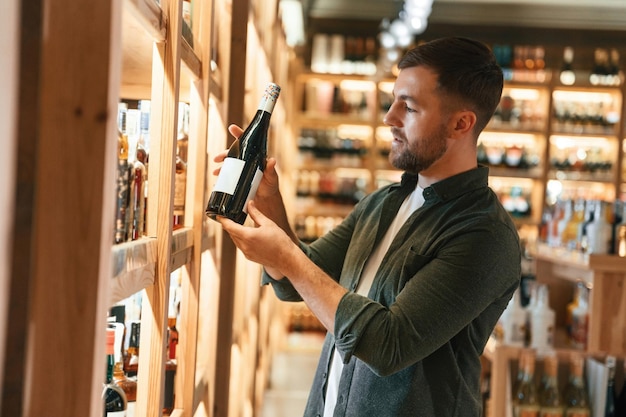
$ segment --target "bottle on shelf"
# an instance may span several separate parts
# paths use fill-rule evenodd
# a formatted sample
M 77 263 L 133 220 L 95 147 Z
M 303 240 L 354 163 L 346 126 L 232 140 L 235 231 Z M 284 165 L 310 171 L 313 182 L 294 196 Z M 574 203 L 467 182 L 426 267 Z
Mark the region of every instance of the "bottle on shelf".
M 115 346 L 116 332 L 115 328 L 106 328 L 106 348 L 107 358 L 106 379 L 102 394 L 103 402 L 103 417 L 125 417 L 127 408 L 127 399 L 125 394 L 121 387 L 116 384 L 113 380 L 113 372 L 115 364 Z
M 145 195 L 147 191 L 147 172 L 144 164 L 138 158 L 132 163 L 129 181 L 130 181 L 129 216 L 129 226 L 130 240 L 136 240 L 143 236 L 144 233 L 146 200 Z M 139 147 L 137 150 L 139 155 Z
M 500 319 L 503 336 L 503 343 L 513 346 L 524 346 L 526 337 L 526 312 L 521 305 L 520 300 L 521 295 L 519 291 L 522 291 L 518 288 L 509 302 Z
M 610 251 L 612 232 L 612 228 L 607 219 L 605 202 L 601 200 L 595 200 L 590 203 L 594 205 L 594 214 L 593 219 L 587 226 L 587 241 L 586 252 L 596 254 L 608 254 Z
M 559 77 L 562 84 L 567 85 L 574 85 L 576 78 L 575 72 L 573 70 L 574 49 L 571 47 L 565 47 L 563 53 L 563 60 L 560 75 Z
M 555 353 L 553 352 L 544 357 L 544 361 L 543 382 L 539 391 L 540 417 L 564 417 L 564 407 L 558 382 L 558 359 Z
M 128 138 L 125 132 L 125 122 L 122 122 L 122 129 L 118 131 L 118 161 L 116 179 L 116 197 L 115 220 L 115 224 L 114 243 L 120 243 L 125 242 L 128 237 L 128 230 L 127 213 L 129 205 L 130 192 L 129 179 L 128 149 L 129 150 Z
M 604 415 L 603 417 L 620 417 L 616 412 L 616 404 L 615 381 L 616 357 L 608 355 L 606 359 L 605 364 L 608 370 L 608 379 L 606 395 L 606 401 Z
M 174 193 L 173 202 L 173 225 L 174 229 L 181 228 L 184 224 L 184 220 L 187 174 L 188 125 L 188 112 L 186 103 L 179 103 L 178 133 L 176 150 L 175 165 Z
M 585 350 L 587 346 L 588 334 L 589 312 L 589 304 L 588 300 L 589 296 L 589 291 L 585 284 L 580 280 L 577 285 L 577 302 L 571 313 L 572 314 L 571 323 L 571 339 L 573 347 L 578 349 Z
M 585 359 L 583 354 L 573 353 L 570 362 L 569 380 L 565 387 L 563 395 L 566 409 L 566 416 L 587 417 L 591 417 L 591 412 L 590 403 L 584 376 L 584 369 Z
M 537 302 L 531 312 L 530 335 L 530 346 L 538 351 L 548 351 L 553 348 L 554 340 L 555 314 L 554 310 L 549 306 L 549 291 L 548 286 L 544 284 L 539 284 L 537 291 Z
M 613 228 L 613 249 L 612 253 L 620 257 L 626 257 L 626 202 L 620 200 L 620 203 L 615 205 L 615 220 Z
M 619 394 L 616 399 L 615 412 L 617 416 L 626 416 L 626 359 L 623 362 L 623 375 L 625 376 L 625 380 L 623 382 L 622 387 Z
M 128 346 L 124 360 L 124 371 L 128 377 L 137 377 L 138 365 L 139 351 L 140 329 L 141 325 L 140 321 L 130 321 L 130 330 Z
M 514 393 L 513 400 L 513 417 L 539 417 L 540 406 L 535 380 L 535 367 L 536 361 L 535 352 L 530 349 L 524 349 L 521 351 L 519 363 L 522 370 L 521 379 Z
M 582 198 L 576 198 L 573 203 L 573 212 L 563 231 L 561 238 L 563 246 L 572 250 L 578 250 L 580 245 L 579 234 L 580 225 L 584 222 L 585 212 L 585 200 Z
M 247 203 L 254 198 L 265 168 L 267 151 L 267 138 L 271 115 L 280 92 L 280 86 L 271 82 L 266 89 L 255 116 L 250 124 L 238 139 L 234 141 L 222 166 L 213 190 L 210 196 L 206 211 L 207 216 L 215 220 L 219 216 L 225 216 L 241 224 L 245 222 L 247 215 Z

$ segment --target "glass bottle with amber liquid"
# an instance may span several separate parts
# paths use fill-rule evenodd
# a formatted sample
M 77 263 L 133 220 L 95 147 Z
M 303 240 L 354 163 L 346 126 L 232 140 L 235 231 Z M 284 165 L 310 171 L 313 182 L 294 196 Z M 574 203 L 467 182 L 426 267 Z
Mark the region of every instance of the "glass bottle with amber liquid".
M 574 353 L 571 359 L 570 366 L 570 373 L 569 380 L 564 390 L 564 399 L 566 410 L 565 417 L 591 417 L 590 402 L 584 378 L 584 366 L 585 360 L 582 354 Z
M 179 103 L 178 133 L 176 150 L 174 187 L 173 208 L 173 228 L 178 229 L 184 225 L 184 220 L 187 174 L 188 125 L 188 111 L 186 103 Z
M 121 387 L 116 384 L 113 380 L 113 374 L 115 363 L 115 328 L 107 328 L 106 333 L 106 350 L 107 356 L 106 381 L 102 391 L 103 405 L 103 417 L 126 417 L 127 399 L 125 394 Z
M 238 139 L 233 142 L 229 149 L 210 197 L 206 210 L 206 215 L 213 219 L 222 216 L 229 218 L 242 225 L 247 217 L 247 203 L 254 198 L 265 169 L 267 153 L 267 139 L 271 115 L 280 92 L 280 86 L 271 82 L 266 89 L 253 120 Z
M 514 417 L 539 417 L 540 407 L 535 380 L 535 368 L 536 360 L 534 351 L 531 349 L 523 349 L 520 355 L 520 364 L 522 371 L 521 378 L 514 394 L 513 413 Z
M 564 417 L 564 407 L 558 383 L 558 359 L 555 353 L 550 353 L 544 359 L 544 382 L 540 391 L 540 417 Z

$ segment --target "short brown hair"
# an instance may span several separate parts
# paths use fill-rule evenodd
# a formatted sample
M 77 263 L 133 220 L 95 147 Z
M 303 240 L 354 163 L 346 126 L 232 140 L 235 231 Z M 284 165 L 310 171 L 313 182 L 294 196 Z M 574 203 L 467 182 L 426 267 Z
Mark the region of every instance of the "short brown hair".
M 453 99 L 460 99 L 463 104 L 475 112 L 477 119 L 475 129 L 476 137 L 482 131 L 493 115 L 499 103 L 503 86 L 503 77 L 502 70 L 497 63 L 494 54 L 485 44 L 472 39 L 460 37 L 447 37 L 424 43 L 408 51 L 401 59 L 398 64 L 398 69 L 420 66 L 428 67 L 438 75 L 438 90 Z

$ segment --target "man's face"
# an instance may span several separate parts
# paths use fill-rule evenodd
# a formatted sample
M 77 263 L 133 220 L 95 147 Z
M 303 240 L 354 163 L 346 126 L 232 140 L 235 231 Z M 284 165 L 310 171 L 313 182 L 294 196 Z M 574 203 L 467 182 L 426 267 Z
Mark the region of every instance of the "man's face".
M 385 123 L 390 126 L 393 139 L 389 159 L 391 164 L 396 168 L 409 172 L 418 173 L 426 170 L 438 161 L 447 150 L 447 119 L 442 111 L 441 96 L 436 90 L 437 82 L 437 75 L 426 67 L 419 66 L 402 69 L 399 74 L 394 87 L 394 100 L 384 119 Z

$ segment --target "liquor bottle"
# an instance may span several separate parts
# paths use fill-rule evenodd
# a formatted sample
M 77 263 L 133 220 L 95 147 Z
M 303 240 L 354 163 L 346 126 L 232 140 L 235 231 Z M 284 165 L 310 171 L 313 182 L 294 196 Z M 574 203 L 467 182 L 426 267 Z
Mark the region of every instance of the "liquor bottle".
M 564 399 L 566 410 L 565 417 L 591 417 L 590 403 L 584 378 L 584 366 L 585 360 L 583 355 L 574 353 L 571 359 L 570 366 L 570 373 L 568 382 L 564 390 Z
M 520 301 L 521 294 L 520 293 L 521 290 L 518 288 L 509 302 L 500 319 L 502 325 L 503 337 L 503 343 L 514 346 L 524 346 L 525 342 L 526 326 L 526 312 L 522 307 Z
M 146 201 L 145 196 L 147 185 L 147 174 L 145 165 L 138 159 L 133 162 L 130 173 L 130 187 L 129 214 L 130 240 L 134 240 L 138 239 L 144 234 L 145 216 L 145 207 Z M 139 147 L 137 150 L 139 156 Z
M 247 203 L 255 196 L 265 168 L 267 148 L 267 136 L 272 112 L 280 92 L 280 87 L 272 82 L 266 89 L 255 116 L 252 121 L 239 138 L 233 142 L 224 161 L 206 209 L 206 215 L 215 220 L 217 216 L 225 216 L 241 224 L 245 222 L 247 215 Z
M 106 380 L 103 390 L 102 396 L 103 400 L 103 417 L 126 417 L 127 401 L 125 393 L 118 385 L 113 382 L 113 373 L 115 362 L 114 358 L 115 348 L 115 328 L 107 328 L 106 333 L 106 349 L 107 357 Z
M 178 137 L 177 138 L 177 149 L 175 163 L 174 196 L 173 199 L 173 222 L 174 230 L 183 226 L 184 218 L 186 190 L 187 168 L 187 159 L 188 137 L 186 125 L 186 121 L 188 113 L 185 103 L 179 103 Z
M 617 417 L 616 410 L 616 404 L 615 381 L 615 376 L 616 358 L 613 356 L 607 356 L 605 364 L 608 370 L 609 374 L 606 395 L 606 401 L 605 408 L 604 417 Z
M 128 138 L 123 131 L 118 131 L 118 162 L 116 178 L 116 197 L 115 220 L 115 224 L 114 243 L 121 243 L 127 240 L 128 234 L 127 212 L 129 203 L 130 192 L 129 181 L 128 146 Z
M 167 360 L 165 364 L 165 381 L 164 383 L 165 387 L 163 411 L 164 415 L 170 415 L 174 408 L 175 392 L 175 386 L 174 386 L 177 367 L 176 347 L 178 343 L 178 331 L 176 327 L 176 316 L 170 317 L 168 319 L 168 339 Z
M 609 249 L 611 244 L 612 230 L 611 224 L 608 222 L 606 214 L 606 204 L 600 200 L 596 200 L 591 202 L 594 206 L 594 216 L 592 221 L 587 226 L 587 242 L 588 240 L 587 252 L 595 254 L 607 254 L 611 251 Z
M 555 353 L 551 353 L 544 358 L 544 374 L 543 383 L 539 394 L 540 410 L 540 417 L 564 417 L 564 408 L 558 383 L 558 359 Z
M 613 227 L 613 253 L 621 257 L 626 257 L 626 201 L 621 201 L 615 205 L 615 221 Z
M 135 404 L 136 400 L 137 382 L 134 378 L 129 378 L 125 373 L 123 367 L 124 362 L 122 350 L 125 328 L 122 318 L 122 322 L 115 323 L 115 344 L 113 378 L 113 382 L 124 391 L 127 402 L 126 417 L 134 417 Z
M 549 307 L 549 290 L 546 284 L 542 284 L 538 286 L 537 295 L 537 303 L 531 313 L 531 324 L 530 322 L 531 341 L 530 346 L 538 351 L 549 350 L 553 347 L 553 343 L 555 320 L 555 311 Z
M 569 220 L 566 224 L 561 237 L 563 246 L 569 249 L 579 249 L 580 243 L 578 239 L 580 226 L 585 220 L 585 200 L 582 198 L 578 198 L 574 201 L 573 208 L 573 214 L 571 215 Z
M 574 49 L 571 47 L 565 47 L 563 54 L 563 61 L 560 74 L 560 80 L 562 84 L 567 85 L 573 85 L 575 82 L 576 76 L 573 70 L 573 66 L 572 65 L 574 57 Z
M 124 360 L 124 371 L 128 377 L 137 377 L 138 366 L 139 348 L 140 329 L 141 323 L 138 321 L 134 321 L 130 323 L 130 327 L 129 344 Z
M 514 417 L 539 417 L 540 408 L 534 376 L 535 370 L 535 353 L 529 349 L 525 349 L 521 351 L 520 364 L 522 367 L 522 373 L 521 380 L 514 394 L 513 408 L 513 412 Z
M 585 350 L 587 346 L 588 334 L 589 310 L 589 291 L 586 286 L 582 281 L 579 281 L 577 288 L 578 295 L 576 307 L 572 310 L 571 333 L 571 340 L 574 348 Z
M 616 400 L 615 412 L 618 417 L 626 416 L 626 381 L 624 381 L 620 392 Z M 623 363 L 624 367 L 624 371 L 623 375 L 626 375 L 626 359 Z

